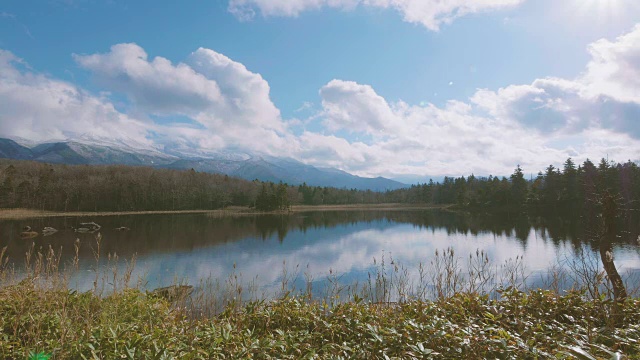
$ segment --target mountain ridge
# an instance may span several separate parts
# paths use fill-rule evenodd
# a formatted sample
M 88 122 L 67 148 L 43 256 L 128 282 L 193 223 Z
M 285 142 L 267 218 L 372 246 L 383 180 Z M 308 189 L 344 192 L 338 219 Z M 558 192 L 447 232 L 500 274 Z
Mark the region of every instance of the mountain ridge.
M 370 178 L 357 176 L 335 168 L 320 168 L 305 164 L 290 158 L 282 158 L 266 155 L 224 152 L 211 154 L 209 158 L 203 157 L 181 156 L 176 152 L 168 153 L 153 149 L 142 149 L 106 143 L 91 143 L 90 139 L 58 141 L 38 144 L 32 147 L 24 146 L 13 140 L 0 137 L 0 157 L 13 159 L 77 165 L 116 165 L 147 166 L 180 170 L 193 169 L 200 172 L 223 174 L 244 179 L 287 183 L 293 185 L 300 185 L 304 183 L 311 186 L 321 186 L 362 190 L 383 191 L 408 187 L 403 183 L 382 177 Z

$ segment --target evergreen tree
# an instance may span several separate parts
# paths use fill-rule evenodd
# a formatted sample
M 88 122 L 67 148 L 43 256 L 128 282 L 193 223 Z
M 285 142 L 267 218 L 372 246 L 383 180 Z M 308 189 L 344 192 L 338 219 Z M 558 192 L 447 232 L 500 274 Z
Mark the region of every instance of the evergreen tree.
M 525 202 L 527 198 L 527 193 L 528 189 L 527 182 L 524 177 L 524 174 L 519 164 L 510 178 L 511 182 L 511 200 L 513 201 L 513 205 L 518 206 L 522 206 Z
M 576 169 L 575 165 L 571 158 L 569 158 L 564 162 L 563 177 L 563 183 L 562 196 L 563 200 L 567 203 L 573 203 L 577 200 L 578 196 L 578 173 Z

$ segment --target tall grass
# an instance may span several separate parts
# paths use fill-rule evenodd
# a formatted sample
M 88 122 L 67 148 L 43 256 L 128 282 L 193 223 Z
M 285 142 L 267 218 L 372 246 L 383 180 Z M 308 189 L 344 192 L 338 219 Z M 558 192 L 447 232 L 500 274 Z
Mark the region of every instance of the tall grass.
M 95 261 L 92 290 L 77 292 L 70 279 L 79 268 L 80 241 L 75 242 L 75 257 L 67 263 L 61 263 L 61 252 L 52 248 L 38 249 L 33 246 L 25 255 L 23 271 L 18 271 L 5 255 L 6 249 L 0 250 L 0 358 L 15 359 L 27 358 L 30 353 L 48 353 L 55 359 L 138 359 L 287 358 L 378 359 L 407 358 L 469 359 L 492 358 L 569 358 L 588 359 L 609 358 L 623 354 L 631 358 L 640 358 L 640 302 L 637 298 L 637 279 L 626 279 L 630 297 L 621 306 L 625 321 L 618 328 L 611 322 L 612 294 L 603 271 L 587 252 L 573 260 L 560 261 L 541 281 L 548 290 L 532 288 L 523 258 L 518 256 L 501 264 L 494 264 L 487 253 L 480 250 L 468 255 L 459 255 L 451 248 L 437 251 L 416 269 L 406 268 L 386 253 L 373 261 L 373 268 L 363 282 L 347 282 L 331 268 L 324 279 L 314 279 L 309 269 L 284 262 L 278 290 L 271 295 L 262 291 L 257 278 L 245 279 L 235 268 L 226 279 L 205 278 L 194 284 L 178 281 L 172 286 L 154 291 L 145 290 L 144 279 L 132 279 L 136 258 L 121 260 L 117 254 L 101 254 L 101 236 L 97 235 L 92 246 Z

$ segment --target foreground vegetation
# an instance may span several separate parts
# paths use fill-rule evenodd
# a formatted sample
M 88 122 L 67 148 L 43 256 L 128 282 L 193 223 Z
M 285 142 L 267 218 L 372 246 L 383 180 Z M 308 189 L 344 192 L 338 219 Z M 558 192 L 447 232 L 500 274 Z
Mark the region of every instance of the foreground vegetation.
M 325 304 L 294 297 L 285 297 L 278 300 L 253 302 L 241 308 L 231 307 L 214 318 L 193 318 L 182 308 L 173 306 L 165 299 L 130 289 L 102 298 L 92 293 L 56 290 L 43 291 L 29 282 L 0 290 L 0 357 L 20 359 L 31 353 L 51 354 L 53 359 L 170 359 L 222 359 L 226 358 L 293 359 L 314 358 L 401 359 L 476 359 L 489 358 L 512 359 L 588 359 L 611 358 L 623 354 L 631 358 L 640 358 L 640 299 L 629 299 L 620 305 L 626 321 L 615 328 L 607 321 L 612 302 L 599 298 L 587 301 L 582 292 L 571 292 L 561 296 L 549 291 L 533 291 L 526 293 L 515 290 L 504 290 L 501 300 L 491 300 L 486 296 L 461 293 L 440 301 L 411 301 L 399 304 L 376 304 L 353 301 L 329 307 Z
M 567 270 L 555 269 L 550 273 L 545 286 L 552 290 L 528 289 L 521 257 L 496 267 L 482 250 L 464 260 L 451 249 L 435 253 L 435 257 L 419 269 L 419 279 L 410 280 L 406 269 L 391 259 L 374 261 L 376 267 L 365 284 L 345 285 L 330 271 L 326 281 L 327 291 L 324 297 L 314 295 L 310 277 L 303 289 L 296 289 L 294 279 L 298 275 L 283 270 L 281 291 L 273 298 L 262 295 L 246 297 L 247 286 L 240 281 L 241 273 L 214 285 L 207 280 L 195 288 L 179 285 L 148 292 L 140 286 L 129 287 L 135 259 L 130 262 L 127 270 L 118 272 L 116 256 L 110 256 L 107 264 L 100 265 L 100 236 L 97 236 L 95 279 L 92 291 L 79 292 L 69 287 L 69 275 L 78 270 L 78 242 L 75 257 L 64 269 L 60 268 L 60 254 L 50 249 L 46 253 L 27 251 L 25 273 L 20 275 L 0 252 L 0 359 L 82 359 L 234 359 L 245 358 L 268 359 L 571 359 L 640 359 L 640 302 L 636 280 L 626 299 L 612 300 L 612 288 L 598 264 L 585 258 L 569 264 Z M 568 280 L 573 290 L 563 292 L 561 285 Z

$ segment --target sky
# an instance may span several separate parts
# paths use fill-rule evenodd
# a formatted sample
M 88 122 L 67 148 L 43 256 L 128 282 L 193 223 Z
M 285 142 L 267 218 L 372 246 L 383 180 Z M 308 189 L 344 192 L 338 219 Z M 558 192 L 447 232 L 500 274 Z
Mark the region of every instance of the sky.
M 570 156 L 576 161 L 607 159 L 640 161 L 640 3 L 636 0 L 198 0 L 183 1 L 63 0 L 3 0 L 0 4 L 0 136 L 36 143 L 80 138 L 122 143 L 137 148 L 171 149 L 176 152 L 204 155 L 227 150 L 293 158 L 311 165 L 338 168 L 361 176 L 384 176 L 410 182 L 448 175 L 509 175 L 519 163 L 527 173 L 534 174 L 552 164 L 559 166 Z

